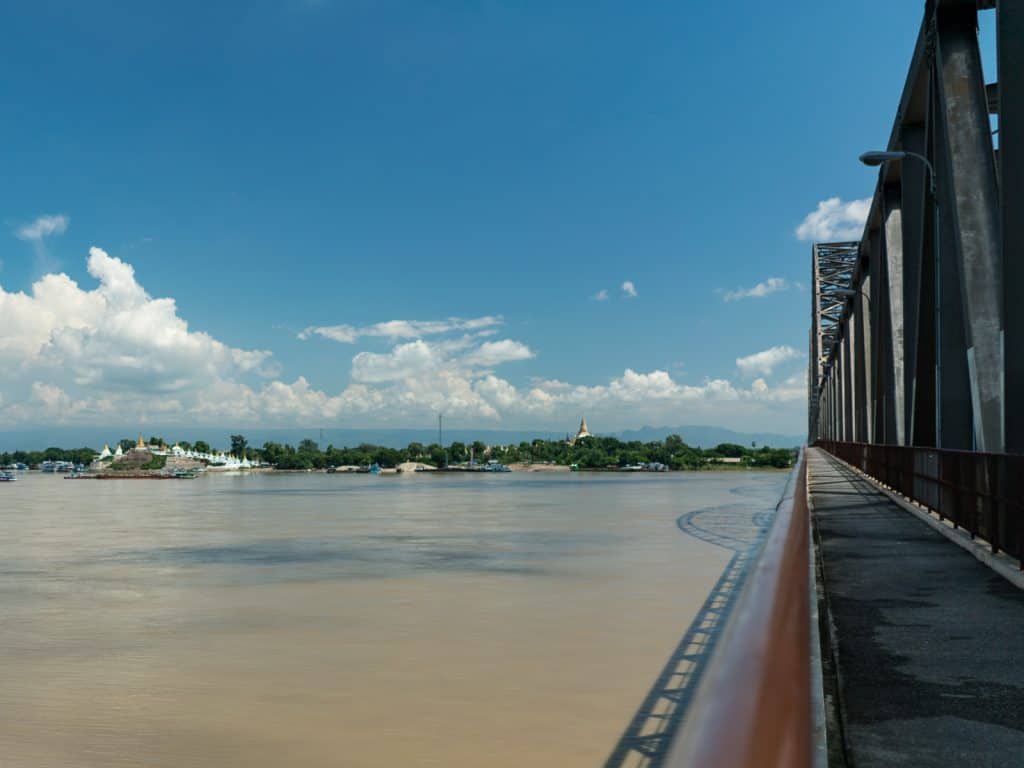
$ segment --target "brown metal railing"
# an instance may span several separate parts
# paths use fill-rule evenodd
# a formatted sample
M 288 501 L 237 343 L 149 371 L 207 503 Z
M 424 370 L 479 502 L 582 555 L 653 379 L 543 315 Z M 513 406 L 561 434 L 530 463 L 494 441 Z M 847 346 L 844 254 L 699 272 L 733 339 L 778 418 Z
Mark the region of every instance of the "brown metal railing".
M 994 552 L 1003 552 L 1017 559 L 1024 569 L 1024 455 L 997 454 L 941 449 L 842 442 L 820 441 L 816 445 L 863 472 L 897 493 L 937 514 L 975 537 L 983 538 Z
M 811 687 L 810 576 L 809 531 L 805 458 L 802 450 L 773 524 L 691 708 L 686 724 L 664 764 L 673 768 L 755 768 L 808 768 L 812 763 L 813 717 Z

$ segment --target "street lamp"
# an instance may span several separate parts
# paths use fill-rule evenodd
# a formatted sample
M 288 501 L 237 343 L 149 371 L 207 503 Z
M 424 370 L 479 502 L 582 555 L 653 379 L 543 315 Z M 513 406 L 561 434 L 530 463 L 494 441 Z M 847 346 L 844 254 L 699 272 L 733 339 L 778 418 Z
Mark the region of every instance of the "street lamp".
M 862 291 L 856 289 L 844 288 L 834 289 L 834 294 L 840 296 L 852 298 L 859 296 L 866 300 L 870 310 L 872 306 L 870 297 Z
M 929 190 L 934 200 L 935 192 L 935 174 L 933 165 L 925 156 L 917 153 L 905 151 L 869 151 L 860 155 L 859 159 L 862 164 L 871 167 L 876 167 L 888 162 L 900 162 L 907 158 L 913 158 L 923 163 L 929 172 Z

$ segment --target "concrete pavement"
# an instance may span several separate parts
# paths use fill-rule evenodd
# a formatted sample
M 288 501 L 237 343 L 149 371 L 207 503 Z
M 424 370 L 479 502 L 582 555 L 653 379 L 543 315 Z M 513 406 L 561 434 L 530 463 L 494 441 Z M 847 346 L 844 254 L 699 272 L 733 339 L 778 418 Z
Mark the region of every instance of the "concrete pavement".
M 817 449 L 808 450 L 808 485 L 819 542 L 841 692 L 841 711 L 848 764 L 857 768 L 955 766 L 1024 766 L 1024 593 L 913 515 L 905 511 L 842 462 Z

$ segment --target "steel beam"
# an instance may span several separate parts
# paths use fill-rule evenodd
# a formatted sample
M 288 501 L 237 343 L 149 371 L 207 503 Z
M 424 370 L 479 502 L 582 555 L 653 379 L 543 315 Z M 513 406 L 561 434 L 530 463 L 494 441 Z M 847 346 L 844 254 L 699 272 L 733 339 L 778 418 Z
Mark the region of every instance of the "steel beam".
M 974 446 L 970 371 L 966 352 L 964 294 L 961 289 L 960 258 L 959 250 L 961 242 L 957 232 L 957 222 L 951 212 L 955 205 L 955 195 L 951 181 L 952 165 L 949 153 L 935 150 L 948 145 L 948 137 L 939 99 L 934 99 L 933 138 L 939 207 L 938 244 L 935 257 L 936 361 L 936 448 L 971 450 Z
M 935 247 L 935 205 L 929 204 L 924 207 L 923 224 L 921 229 L 922 245 L 919 266 L 914 356 L 907 361 L 913 371 L 910 437 L 913 446 L 937 447 L 938 410 L 937 403 L 938 361 L 937 357 L 939 326 L 938 322 L 937 267 Z
M 1013 453 L 1024 453 L 1024 353 L 1024 304 L 1019 293 L 1024 285 L 1024 0 L 999 0 L 997 30 L 999 89 L 999 151 L 1002 233 L 1001 255 L 1003 275 L 1004 337 L 1003 343 L 1005 372 L 1004 394 L 1005 426 L 1005 451 Z
M 863 277 L 857 294 L 854 298 L 855 317 L 857 318 L 857 332 L 860 388 L 858 400 L 860 408 L 859 432 L 862 442 L 875 442 L 875 345 L 873 316 L 874 300 L 873 292 L 875 284 L 872 273 L 873 267 L 878 261 L 877 247 L 879 242 L 877 229 L 869 234 L 866 264 L 862 262 Z
M 949 178 L 943 180 L 952 204 L 948 209 L 954 224 L 955 249 L 954 253 L 962 297 L 965 347 L 969 379 L 974 448 L 997 453 L 1003 451 L 1002 376 L 1002 277 L 998 191 L 988 115 L 988 108 L 977 38 L 977 12 L 974 5 L 940 8 L 937 13 L 937 58 L 938 92 L 945 140 L 941 145 Z
M 885 292 L 885 258 L 882 230 L 877 226 L 873 226 L 867 231 L 866 238 L 868 258 L 867 268 L 864 272 L 864 281 L 871 289 L 871 388 L 864 406 L 871 413 L 871 442 L 886 442 L 886 418 L 888 375 L 886 368 L 885 345 L 883 341 L 886 335 L 885 318 L 883 311 L 886 299 Z
M 906 359 L 905 329 L 904 244 L 901 185 L 890 185 L 885 186 L 883 199 L 885 274 L 882 281 L 888 301 L 879 309 L 888 315 L 882 325 L 888 332 L 886 339 L 888 343 L 881 345 L 884 359 L 880 368 L 886 372 L 883 393 L 884 402 L 883 415 L 884 442 L 904 446 L 906 439 L 905 421 L 906 417 L 906 389 L 904 363 Z
M 860 298 L 859 294 L 851 299 L 852 309 L 848 326 L 850 333 L 851 370 L 853 377 L 852 385 L 853 421 L 853 439 L 857 442 L 868 442 L 866 407 L 867 396 L 866 383 L 864 329 L 863 313 L 860 309 Z M 854 290 L 860 290 L 858 285 Z
M 842 353 L 840 361 L 840 370 L 842 377 L 843 400 L 842 429 L 845 441 L 852 442 L 856 440 L 853 424 L 855 398 L 853 384 L 854 378 L 852 374 L 853 363 L 851 339 L 853 324 L 847 323 L 842 342 Z
M 918 380 L 916 363 L 918 359 L 922 261 L 925 257 L 925 233 L 929 216 L 925 206 L 933 206 L 928 191 L 929 181 L 924 163 L 909 162 L 901 165 L 900 200 L 900 229 L 902 236 L 898 258 L 887 250 L 891 271 L 898 259 L 902 294 L 900 311 L 893 305 L 891 310 L 893 318 L 893 336 L 902 336 L 902 348 L 894 355 L 893 368 L 897 381 L 894 395 L 897 399 L 897 420 L 895 425 L 900 445 L 914 445 L 914 419 Z M 925 125 L 926 117 L 922 116 L 921 122 L 902 126 L 902 144 L 905 150 L 924 156 L 928 152 Z M 894 240 L 887 225 L 887 249 Z M 887 199 L 886 208 L 890 211 L 895 203 Z M 933 258 L 930 249 L 927 258 Z M 897 321 L 902 325 L 896 329 Z

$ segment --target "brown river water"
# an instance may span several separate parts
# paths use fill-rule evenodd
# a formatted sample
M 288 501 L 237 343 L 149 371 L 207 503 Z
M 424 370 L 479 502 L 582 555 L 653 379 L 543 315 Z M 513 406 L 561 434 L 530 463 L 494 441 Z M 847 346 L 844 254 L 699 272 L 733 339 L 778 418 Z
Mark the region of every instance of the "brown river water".
M 0 486 L 0 768 L 374 766 L 601 766 L 733 553 L 681 531 L 679 517 L 705 507 L 743 518 L 775 506 L 787 478 L 783 473 L 711 472 L 635 476 L 523 473 L 483 476 L 358 476 L 306 474 L 201 477 L 191 481 L 70 481 L 33 472 Z

